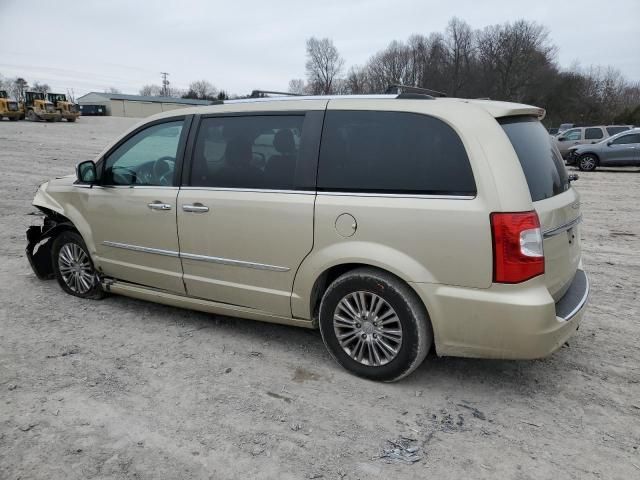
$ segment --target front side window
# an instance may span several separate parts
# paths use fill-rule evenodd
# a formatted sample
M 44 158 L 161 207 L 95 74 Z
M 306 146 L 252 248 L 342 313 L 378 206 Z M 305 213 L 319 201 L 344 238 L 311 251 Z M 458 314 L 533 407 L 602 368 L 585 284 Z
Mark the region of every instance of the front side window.
M 371 111 L 327 111 L 325 118 L 320 154 L 318 177 L 318 190 L 329 191 L 449 195 L 476 195 L 476 187 L 468 156 L 460 138 L 450 126 L 438 119 L 425 115 L 401 112 Z
M 617 145 L 621 145 L 632 144 L 640 143 L 640 134 L 629 134 L 627 135 L 623 135 L 619 137 L 618 137 L 611 142 L 611 144 Z
M 598 128 L 586 128 L 585 131 L 585 140 L 595 140 L 602 139 L 604 135 L 603 134 L 602 129 Z
M 566 132 L 563 135 L 564 139 L 568 141 L 574 141 L 581 140 L 581 131 L 578 129 L 573 129 L 575 130 L 570 130 Z
M 176 159 L 183 128 L 183 120 L 154 125 L 137 133 L 128 139 L 109 155 L 105 160 L 102 184 L 107 185 L 152 186 L 168 186 L 173 185 Z
M 205 118 L 201 120 L 197 138 L 194 149 L 189 185 L 202 187 L 261 189 L 295 189 L 297 175 L 303 167 L 301 159 L 302 134 L 305 115 L 256 115 L 254 116 L 222 117 Z

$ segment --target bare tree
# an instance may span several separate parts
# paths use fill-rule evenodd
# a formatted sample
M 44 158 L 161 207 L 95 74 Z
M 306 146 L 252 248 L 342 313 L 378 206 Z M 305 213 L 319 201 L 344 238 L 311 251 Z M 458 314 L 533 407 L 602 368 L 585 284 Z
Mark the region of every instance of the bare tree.
M 13 85 L 11 89 L 12 96 L 19 101 L 24 101 L 25 96 L 25 92 L 27 91 L 29 87 L 27 82 L 23 77 L 19 77 L 14 80 Z
M 201 80 L 197 81 L 194 81 L 190 83 L 187 93 L 183 95 L 183 98 L 198 99 L 204 99 L 211 100 L 215 99 L 218 92 L 214 85 L 209 82 L 205 80 Z
M 450 83 L 450 87 L 448 90 L 449 95 L 456 96 L 471 78 L 470 74 L 474 56 L 474 43 L 473 32 L 471 27 L 465 22 L 455 17 L 450 20 L 446 30 L 445 43 Z
M 145 85 L 139 90 L 139 94 L 142 96 L 161 96 L 162 91 L 162 87 L 161 87 L 157 85 L 150 84 L 152 85 Z
M 118 89 L 114 87 L 107 87 L 109 88 L 105 88 L 104 93 L 119 94 L 123 93 Z
M 33 90 L 32 91 L 45 94 L 50 93 L 51 89 L 49 85 L 45 83 L 40 83 L 36 81 L 31 88 Z
M 306 47 L 307 53 L 306 70 L 308 83 L 313 94 L 322 94 L 326 95 L 334 92 L 334 85 L 336 78 L 338 78 L 344 66 L 344 60 L 341 56 L 331 40 L 327 38 L 319 39 L 312 37 L 307 40 Z
M 73 88 L 69 89 L 67 89 L 67 98 L 69 102 L 74 103 L 76 102 L 76 98 L 75 93 Z
M 307 94 L 307 86 L 303 79 L 292 79 L 289 81 L 288 92 L 291 93 L 301 95 Z

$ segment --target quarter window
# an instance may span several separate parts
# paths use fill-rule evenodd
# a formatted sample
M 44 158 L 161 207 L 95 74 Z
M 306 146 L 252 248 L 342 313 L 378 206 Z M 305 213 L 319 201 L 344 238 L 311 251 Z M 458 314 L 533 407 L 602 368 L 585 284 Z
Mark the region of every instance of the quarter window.
M 442 121 L 430 116 L 400 112 L 358 111 L 327 111 L 325 119 L 320 154 L 318 177 L 318 190 L 330 191 L 424 194 L 476 195 L 476 188 L 468 157 L 461 140 L 454 130 Z
M 154 125 L 139 132 L 128 139 L 106 158 L 102 183 L 106 185 L 127 185 L 166 186 L 173 185 L 176 159 L 182 133 L 183 120 Z
M 271 115 L 257 115 L 242 117 L 215 117 L 202 119 L 195 145 L 189 184 L 193 186 L 229 188 L 274 189 L 295 189 L 297 175 L 305 168 L 301 165 L 302 133 L 305 116 Z
M 604 135 L 603 134 L 602 129 L 598 128 L 586 128 L 585 131 L 585 140 L 593 140 L 602 139 Z

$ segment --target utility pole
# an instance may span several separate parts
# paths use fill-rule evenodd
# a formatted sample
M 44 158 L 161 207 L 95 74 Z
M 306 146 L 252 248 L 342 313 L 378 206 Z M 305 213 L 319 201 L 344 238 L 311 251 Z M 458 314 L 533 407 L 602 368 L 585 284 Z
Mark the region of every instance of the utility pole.
M 162 80 L 162 96 L 167 97 L 169 96 L 169 91 L 168 87 L 170 82 L 169 82 L 167 78 L 169 74 L 170 73 L 165 72 L 161 72 Z

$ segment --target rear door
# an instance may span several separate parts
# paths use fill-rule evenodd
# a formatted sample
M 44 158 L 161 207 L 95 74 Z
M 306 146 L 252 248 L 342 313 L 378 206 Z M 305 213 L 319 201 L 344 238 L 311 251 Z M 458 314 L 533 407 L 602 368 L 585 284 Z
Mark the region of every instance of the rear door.
M 247 307 L 283 316 L 291 316 L 290 300 L 294 276 L 298 267 L 313 245 L 313 219 L 318 149 L 325 101 L 316 103 L 323 110 L 309 111 L 300 109 L 273 113 L 266 112 L 209 116 L 200 119 L 190 167 L 183 177 L 183 184 L 178 197 L 178 230 L 185 285 L 188 295 L 220 302 Z
M 499 121 L 510 140 L 519 159 L 528 184 L 534 207 L 539 217 L 543 234 L 545 261 L 545 281 L 550 294 L 557 300 L 565 293 L 573 279 L 581 258 L 580 231 L 581 212 L 579 195 L 576 190 L 569 185 L 567 173 L 560 155 L 541 123 L 535 117 L 510 117 Z
M 596 143 L 601 140 L 606 136 L 603 128 L 599 127 L 588 127 L 584 129 L 584 140 L 579 143 L 584 144 L 591 144 Z

